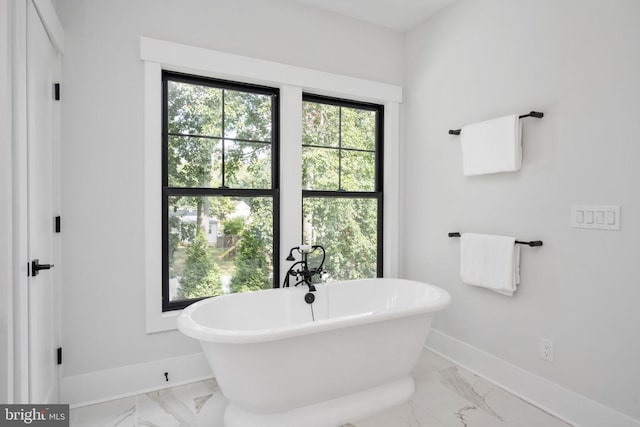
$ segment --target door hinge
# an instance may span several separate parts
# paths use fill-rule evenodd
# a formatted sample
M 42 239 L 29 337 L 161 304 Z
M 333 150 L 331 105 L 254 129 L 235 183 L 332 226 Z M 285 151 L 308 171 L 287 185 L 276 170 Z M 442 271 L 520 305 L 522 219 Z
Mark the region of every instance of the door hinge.
M 60 216 L 56 216 L 55 219 L 55 231 L 56 233 L 60 233 L 61 231 L 61 218 Z
M 54 100 L 59 101 L 60 99 L 60 83 L 54 83 Z
M 62 347 L 58 347 L 60 348 L 57 348 L 57 365 L 61 365 L 62 363 Z

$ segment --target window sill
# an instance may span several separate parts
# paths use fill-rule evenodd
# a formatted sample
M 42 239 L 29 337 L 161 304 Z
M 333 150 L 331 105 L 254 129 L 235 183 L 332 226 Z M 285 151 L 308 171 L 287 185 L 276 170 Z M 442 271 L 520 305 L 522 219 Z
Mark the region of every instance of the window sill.
M 159 312 L 153 313 L 147 310 L 146 329 L 146 334 L 168 331 L 177 329 L 177 318 L 182 312 L 182 310 L 177 310 L 165 312 Z

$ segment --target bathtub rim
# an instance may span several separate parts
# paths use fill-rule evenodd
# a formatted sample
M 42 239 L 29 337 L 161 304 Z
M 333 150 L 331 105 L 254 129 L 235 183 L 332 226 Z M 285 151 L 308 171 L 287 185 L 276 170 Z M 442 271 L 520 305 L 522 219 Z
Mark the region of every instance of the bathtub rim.
M 192 338 L 211 343 L 230 344 L 247 344 L 268 342 L 329 331 L 337 329 L 437 312 L 445 308 L 449 305 L 451 298 L 447 291 L 437 286 L 422 282 L 404 279 L 377 278 L 373 279 L 362 279 L 336 282 L 332 282 L 319 286 L 338 286 L 342 284 L 371 281 L 399 282 L 428 287 L 435 291 L 435 296 L 423 304 L 389 311 L 367 312 L 348 315 L 282 327 L 244 330 L 234 330 L 220 329 L 204 326 L 194 321 L 191 314 L 218 299 L 230 297 L 239 297 L 235 294 L 208 298 L 197 302 L 183 309 L 177 320 L 178 329 L 184 334 Z M 301 291 L 297 288 L 275 288 L 256 292 Z

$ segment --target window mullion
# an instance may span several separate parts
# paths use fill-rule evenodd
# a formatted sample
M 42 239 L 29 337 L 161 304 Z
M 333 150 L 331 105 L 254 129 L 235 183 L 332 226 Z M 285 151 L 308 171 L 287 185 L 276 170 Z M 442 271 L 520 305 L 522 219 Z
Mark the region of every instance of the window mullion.
M 281 196 L 280 201 L 282 208 L 280 212 L 280 239 L 281 249 L 287 251 L 292 247 L 300 245 L 303 225 L 302 212 L 302 149 L 301 143 L 302 139 L 302 88 L 295 86 L 282 86 L 280 90 L 280 113 L 283 119 L 280 124 L 280 186 Z M 280 278 L 284 278 L 291 263 L 283 262 L 280 267 Z
M 338 142 L 338 156 L 339 160 L 338 165 L 338 191 L 343 191 L 341 177 L 342 179 L 342 107 L 339 107 L 339 119 Z
M 225 180 L 226 179 L 225 166 L 225 159 L 226 143 L 225 139 L 226 133 L 226 125 L 225 106 L 226 108 L 225 97 L 226 91 L 224 88 L 222 91 L 221 109 L 222 107 L 221 116 L 222 137 L 221 142 L 221 162 L 222 160 L 221 168 L 221 180 L 222 178 L 221 188 L 227 188 Z

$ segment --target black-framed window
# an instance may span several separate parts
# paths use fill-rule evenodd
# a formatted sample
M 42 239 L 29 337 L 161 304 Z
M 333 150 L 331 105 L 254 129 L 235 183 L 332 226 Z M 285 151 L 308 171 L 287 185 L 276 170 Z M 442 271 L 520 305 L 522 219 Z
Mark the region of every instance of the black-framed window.
M 307 244 L 318 244 L 325 247 L 327 255 L 325 266 L 329 280 L 343 280 L 374 277 L 382 277 L 383 243 L 383 106 L 308 94 L 303 94 L 302 151 L 303 242 Z
M 163 71 L 162 189 L 163 281 L 162 287 L 163 311 L 181 309 L 200 299 L 224 294 L 270 288 L 278 285 L 279 217 L 279 151 L 279 89 Z

